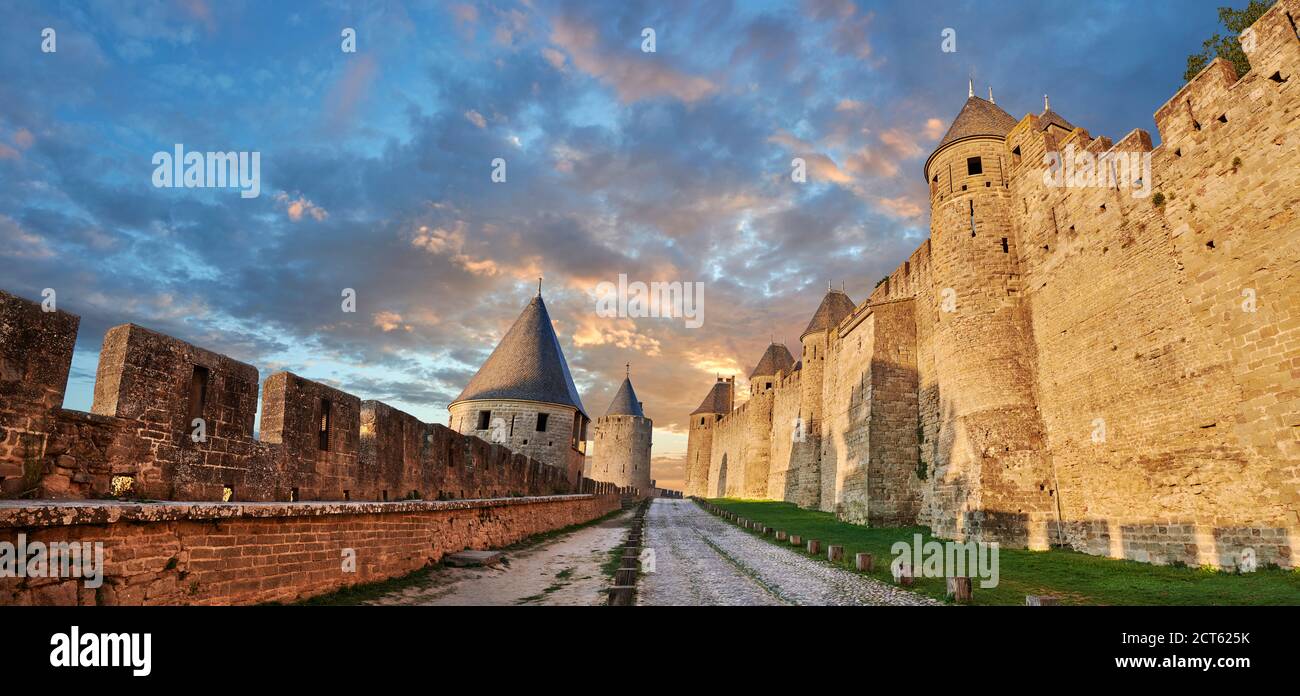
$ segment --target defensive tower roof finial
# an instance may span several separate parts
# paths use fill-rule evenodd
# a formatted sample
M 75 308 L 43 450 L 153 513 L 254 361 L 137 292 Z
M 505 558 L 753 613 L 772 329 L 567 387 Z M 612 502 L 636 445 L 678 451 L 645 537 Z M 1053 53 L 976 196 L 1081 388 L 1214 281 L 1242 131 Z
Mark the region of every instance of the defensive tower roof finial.
M 973 89 L 973 79 L 968 79 L 968 98 L 974 96 Z
M 542 277 L 539 276 L 538 281 L 538 297 L 541 297 L 542 291 Z
M 630 363 L 626 363 L 625 366 L 625 375 L 626 377 L 630 377 Z
M 996 104 L 993 93 L 991 85 L 988 87 L 989 101 L 991 103 Z
M 1049 100 L 1048 95 L 1044 94 L 1044 111 L 1046 111 L 1050 110 L 1050 104 Z

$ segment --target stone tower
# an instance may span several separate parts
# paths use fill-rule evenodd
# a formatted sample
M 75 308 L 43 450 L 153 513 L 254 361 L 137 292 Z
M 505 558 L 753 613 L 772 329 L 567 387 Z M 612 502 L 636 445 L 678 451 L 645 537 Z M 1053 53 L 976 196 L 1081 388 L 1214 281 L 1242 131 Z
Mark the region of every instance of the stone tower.
M 934 516 L 935 533 L 944 537 L 996 540 L 1017 545 L 1044 546 L 1046 521 L 1053 513 L 1053 484 L 1034 394 L 1034 342 L 1022 300 L 1024 290 L 1012 220 L 1012 199 L 1008 186 L 1005 138 L 1018 122 L 994 103 L 971 95 L 923 169 L 930 188 L 933 297 L 925 298 L 938 307 L 933 359 L 939 385 L 940 430 L 933 482 L 933 503 L 948 513 Z
M 645 415 L 631 383 L 629 374 L 622 382 L 605 414 L 594 422 L 594 452 L 589 477 L 596 480 L 612 483 L 619 486 L 636 488 L 644 495 L 650 495 L 653 487 L 650 470 L 653 422 Z
M 751 398 L 764 392 L 771 391 L 777 382 L 779 374 L 788 374 L 793 370 L 795 362 L 787 347 L 781 344 L 772 343 L 767 348 L 749 377 Z
M 829 289 L 800 338 L 802 346 L 799 419 L 803 429 L 802 438 L 795 436 L 791 451 L 791 475 L 788 480 L 786 498 L 805 508 L 818 508 L 822 501 L 823 477 L 820 464 L 823 421 L 823 401 L 827 359 L 831 346 L 831 335 L 841 321 L 854 311 L 855 303 L 842 291 Z
M 734 377 L 719 377 L 698 408 L 690 414 L 689 418 L 685 489 L 685 494 L 689 496 L 712 497 L 716 491 L 710 491 L 708 486 L 710 475 L 714 424 L 731 411 L 734 403 Z
M 585 453 L 586 430 L 589 419 L 582 405 L 540 292 L 526 307 L 482 366 L 458 397 L 449 405 L 451 429 L 502 445 L 549 465 L 564 469 L 573 484 L 580 477 Z

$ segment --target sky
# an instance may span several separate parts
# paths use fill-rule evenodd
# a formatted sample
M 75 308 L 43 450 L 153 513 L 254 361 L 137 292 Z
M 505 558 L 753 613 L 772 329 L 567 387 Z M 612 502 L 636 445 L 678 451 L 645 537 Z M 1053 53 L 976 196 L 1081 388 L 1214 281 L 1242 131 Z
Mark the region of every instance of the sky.
M 262 378 L 284 369 L 443 424 L 452 401 L 543 282 L 543 293 L 587 412 L 603 413 L 630 362 L 633 383 L 655 425 L 653 473 L 661 486 L 681 488 L 687 419 L 719 374 L 745 378 L 771 339 L 799 354 L 798 337 L 830 283 L 859 302 L 928 236 L 929 217 L 922 165 L 966 99 L 968 80 L 1017 118 L 1041 111 L 1043 94 L 1072 123 L 1115 140 L 1140 127 L 1158 141 L 1152 115 L 1181 85 L 1186 56 L 1217 30 L 1216 0 L 1085 2 L 648 1 L 262 2 L 231 0 L 0 1 L 0 289 L 34 300 L 54 288 L 59 308 L 82 316 L 65 407 L 89 410 L 99 348 L 107 327 L 133 322 L 258 366 Z M 598 285 L 628 281 L 703 283 L 704 315 L 698 327 L 680 317 L 606 317 L 596 311 Z M 157 187 L 155 153 L 259 152 L 259 196 L 246 198 L 237 187 Z M 790 180 L 794 157 L 806 161 L 807 181 Z M 355 291 L 355 312 L 343 311 L 344 289 Z M 42 51 L 45 28 L 54 29 L 54 52 Z M 945 29 L 955 32 L 956 52 L 943 51 Z M 492 180 L 497 159 L 504 161 L 505 181 Z M 356 51 L 344 51 L 348 28 Z

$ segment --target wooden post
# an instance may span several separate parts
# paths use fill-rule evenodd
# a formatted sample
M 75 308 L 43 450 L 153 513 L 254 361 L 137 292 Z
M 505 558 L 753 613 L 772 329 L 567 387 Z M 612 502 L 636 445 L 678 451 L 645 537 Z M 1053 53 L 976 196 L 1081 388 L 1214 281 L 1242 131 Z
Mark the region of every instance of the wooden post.
M 802 545 L 802 538 L 798 535 L 790 535 L 789 540 L 790 544 L 794 546 L 798 546 Z
M 629 606 L 634 603 L 635 593 L 635 586 L 613 586 L 608 589 L 608 605 L 613 606 Z
M 971 600 L 972 590 L 972 580 L 968 577 L 947 577 L 947 596 L 951 598 L 957 603 L 967 603 Z
M 787 541 L 787 532 L 778 530 L 775 534 L 776 541 Z
M 821 544 L 820 540 L 812 539 L 807 542 L 807 552 L 811 555 L 816 555 L 820 554 L 821 548 Z
M 914 579 L 910 565 L 906 564 L 891 565 L 892 574 L 896 583 L 902 586 L 910 586 L 914 584 Z
M 855 566 L 858 571 L 865 572 L 871 572 L 873 568 L 873 556 L 869 553 L 857 553 L 855 557 Z
M 843 546 L 839 545 L 828 545 L 828 560 L 833 563 L 837 563 L 843 560 L 844 554 Z
M 1026 606 L 1060 606 L 1060 601 L 1059 597 L 1047 595 L 1026 595 Z

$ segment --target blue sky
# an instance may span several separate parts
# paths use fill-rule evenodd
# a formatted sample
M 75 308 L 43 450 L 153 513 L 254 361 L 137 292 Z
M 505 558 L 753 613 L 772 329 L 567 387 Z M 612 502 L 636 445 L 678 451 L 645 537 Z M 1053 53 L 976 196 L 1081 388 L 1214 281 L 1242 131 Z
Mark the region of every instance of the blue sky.
M 603 413 L 627 363 L 656 430 L 656 473 L 665 484 L 679 480 L 684 418 L 706 394 L 716 372 L 747 374 L 771 335 L 793 346 L 828 283 L 843 284 L 856 302 L 929 234 L 922 164 L 966 97 L 967 78 L 1016 117 L 1041 110 L 1043 93 L 1073 123 L 1117 140 L 1134 127 L 1156 134 L 1151 114 L 1180 87 L 1185 58 L 1216 30 L 1218 0 L 1151 2 L 669 2 L 255 2 L 190 0 L 173 2 L 5 2 L 0 32 L 0 288 L 31 299 L 54 287 L 61 307 L 83 317 L 66 406 L 88 410 L 99 345 L 108 326 L 132 321 L 257 365 L 263 377 L 284 368 L 437 421 L 545 276 L 546 298 L 588 412 Z M 644 281 L 705 281 L 706 322 L 696 330 L 670 319 L 602 319 L 593 314 L 593 287 L 620 274 Z M 261 196 L 245 200 L 233 189 L 154 188 L 152 156 L 178 143 L 188 150 L 261 152 Z M 810 162 L 807 184 L 789 182 L 789 161 L 798 155 Z M 340 311 L 342 288 L 357 290 L 357 312 Z M 492 159 L 507 160 L 507 182 L 490 182 Z M 45 26 L 57 30 L 57 52 L 39 50 Z M 357 52 L 339 50 L 347 26 L 356 30 Z M 957 52 L 941 51 L 943 29 L 956 30 Z M 641 51 L 643 28 L 656 30 L 656 52 Z

